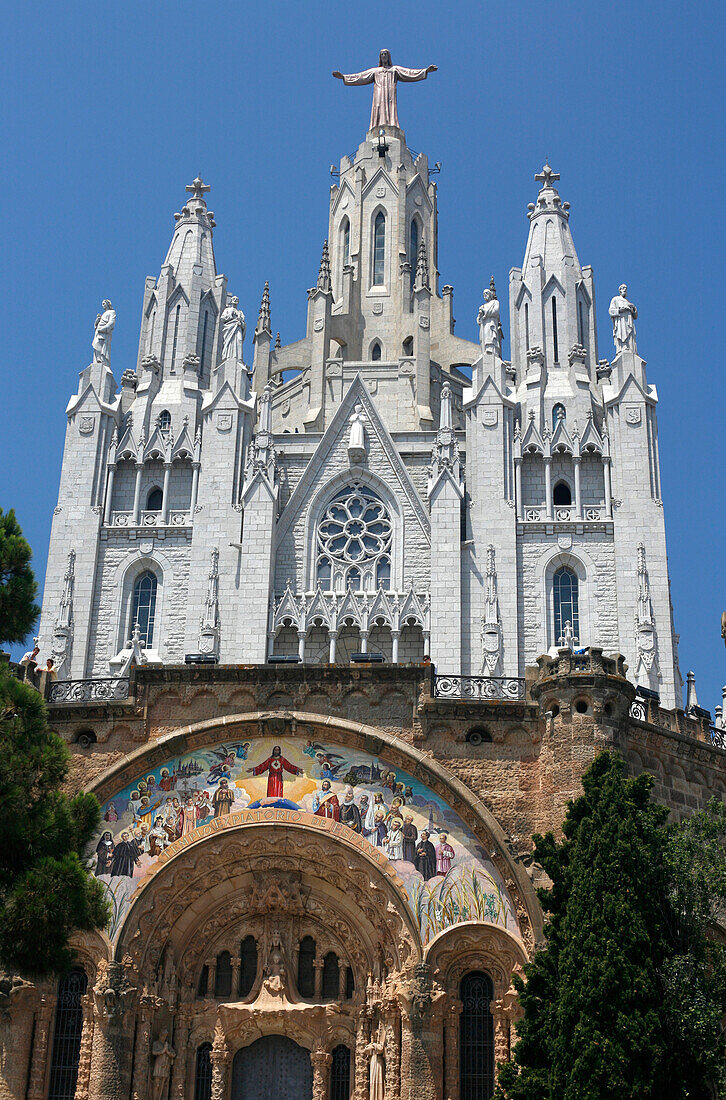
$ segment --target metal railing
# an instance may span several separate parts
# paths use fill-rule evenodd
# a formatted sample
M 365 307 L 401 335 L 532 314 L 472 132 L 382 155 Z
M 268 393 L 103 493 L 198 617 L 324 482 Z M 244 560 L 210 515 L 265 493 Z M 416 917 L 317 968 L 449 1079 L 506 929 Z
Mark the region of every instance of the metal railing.
M 434 697 L 446 699 L 517 701 L 525 699 L 525 680 L 520 678 L 502 677 L 438 675 L 434 675 Z
M 709 736 L 711 744 L 723 749 L 726 749 L 726 728 L 717 726 L 711 724 L 709 727 Z
M 46 698 L 49 704 L 123 701 L 128 698 L 130 682 L 128 678 L 101 678 L 103 679 L 61 680 L 54 681 L 48 685 Z

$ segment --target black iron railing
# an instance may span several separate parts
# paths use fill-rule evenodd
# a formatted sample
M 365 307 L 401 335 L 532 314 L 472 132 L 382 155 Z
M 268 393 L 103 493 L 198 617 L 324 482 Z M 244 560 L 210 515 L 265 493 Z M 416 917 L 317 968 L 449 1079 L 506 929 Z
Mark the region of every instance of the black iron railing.
M 476 676 L 446 675 L 434 675 L 434 696 L 438 698 L 450 699 L 516 701 L 525 699 L 525 680 L 517 678 Z
M 726 749 L 726 729 L 712 724 L 709 727 L 709 737 L 712 744 L 723 749 Z
M 130 682 L 128 678 L 103 678 L 99 679 L 65 680 L 57 680 L 48 685 L 46 698 L 49 704 L 122 701 L 128 698 Z

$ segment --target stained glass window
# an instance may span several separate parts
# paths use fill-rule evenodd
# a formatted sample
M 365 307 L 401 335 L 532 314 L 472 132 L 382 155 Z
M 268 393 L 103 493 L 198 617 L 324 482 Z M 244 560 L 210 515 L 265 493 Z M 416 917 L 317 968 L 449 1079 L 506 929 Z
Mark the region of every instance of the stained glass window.
M 493 983 L 487 974 L 473 971 L 462 978 L 460 989 L 462 1008 L 460 1019 L 460 1100 L 490 1100 L 494 1089 L 494 1050 L 493 1019 L 490 1008 L 490 1003 L 493 997 Z
M 573 637 L 579 639 L 579 584 L 577 575 L 570 569 L 566 567 L 562 567 L 554 573 L 553 583 L 554 621 L 554 643 L 558 644 L 564 633 L 565 624 L 569 622 L 571 626 Z

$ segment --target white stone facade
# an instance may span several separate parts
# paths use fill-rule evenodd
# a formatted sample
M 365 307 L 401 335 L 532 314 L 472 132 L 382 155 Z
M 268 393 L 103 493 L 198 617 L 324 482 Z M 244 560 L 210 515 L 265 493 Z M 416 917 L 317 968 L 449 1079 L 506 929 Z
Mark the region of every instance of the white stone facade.
M 222 360 L 222 312 L 234 302 L 215 266 L 212 218 L 201 179 L 190 185 L 160 276 L 146 278 L 137 364 L 112 364 L 95 361 L 81 373 L 78 391 L 70 400 L 60 491 L 53 524 L 41 624 L 41 646 L 52 645 L 67 678 L 108 677 L 119 669 L 135 622 L 140 620 L 148 659 L 172 664 L 200 652 L 226 663 L 260 663 L 272 655 L 299 655 L 305 661 L 348 661 L 354 652 L 381 652 L 387 661 L 433 660 L 440 672 L 520 677 L 539 654 L 563 642 L 623 653 L 637 682 L 659 692 L 664 706 L 680 703 L 681 684 L 672 624 L 657 441 L 657 395 L 631 337 L 611 361 L 598 358 L 593 271 L 578 261 L 569 225 L 569 204 L 561 202 L 550 167 L 536 176 L 542 185 L 531 209 L 524 263 L 509 274 L 511 363 L 500 359 L 493 285 L 479 344 L 455 336 L 452 287 L 439 288 L 437 265 L 437 190 L 424 155 L 411 154 L 401 129 L 386 126 L 343 160 L 331 194 L 328 232 L 316 284 L 309 292 L 305 337 L 284 347 L 274 340 L 267 283 L 254 333 L 251 367 L 238 355 Z M 372 508 L 363 524 L 349 507 L 355 487 Z M 321 533 L 337 501 L 348 501 L 345 516 Z

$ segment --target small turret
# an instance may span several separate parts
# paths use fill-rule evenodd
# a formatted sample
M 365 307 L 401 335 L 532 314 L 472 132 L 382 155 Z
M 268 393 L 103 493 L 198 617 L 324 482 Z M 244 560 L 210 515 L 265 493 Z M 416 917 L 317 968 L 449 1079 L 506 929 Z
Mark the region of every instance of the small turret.
M 254 338 L 253 387 L 256 393 L 261 394 L 264 390 L 270 377 L 271 351 L 272 338 L 269 282 L 265 281 Z

